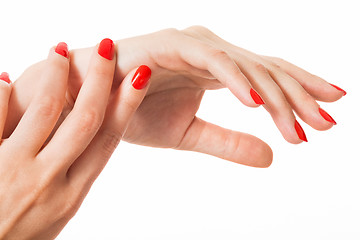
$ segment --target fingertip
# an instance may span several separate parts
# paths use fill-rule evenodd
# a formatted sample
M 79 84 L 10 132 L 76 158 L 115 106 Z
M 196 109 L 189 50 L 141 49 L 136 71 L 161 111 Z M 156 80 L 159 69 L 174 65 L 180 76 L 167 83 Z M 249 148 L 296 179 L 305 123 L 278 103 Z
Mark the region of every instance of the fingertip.
M 321 131 L 329 130 L 330 129 L 335 125 L 337 125 L 337 123 L 332 116 L 323 109 L 320 107 L 318 107 L 318 111 L 314 110 L 312 114 L 311 114 L 306 122 L 313 128 L 316 130 Z
M 250 94 L 255 103 L 259 105 L 263 105 L 264 103 L 264 102 L 260 95 L 252 88 L 250 90 Z
M 340 90 L 333 86 L 332 84 L 327 83 L 320 86 L 318 86 L 317 91 L 318 95 L 312 94 L 315 98 L 316 99 L 323 102 L 334 102 L 340 99 L 346 95 L 347 93 L 343 90 L 342 89 Z
M 56 53 L 66 58 L 67 59 L 69 59 L 69 55 L 68 46 L 65 42 L 62 42 L 58 43 L 56 47 L 54 49 L 55 53 Z
M 3 80 L 0 82 L 4 82 L 8 84 L 9 85 L 11 85 L 12 82 L 11 81 L 8 73 L 6 72 L 2 72 L 0 75 L 0 80 Z
M 265 103 L 261 97 L 253 88 L 248 88 L 250 89 L 243 89 L 239 91 L 232 91 L 232 92 L 238 99 L 243 104 L 248 107 L 255 108 L 265 104 Z
M 252 135 L 246 134 L 242 134 L 241 144 L 239 147 L 238 152 L 234 152 L 235 154 L 226 159 L 241 164 L 253 167 L 261 168 L 265 168 L 269 167 L 272 163 L 273 158 L 273 154 L 272 150 L 269 145 L 260 139 Z
M 256 155 L 255 155 L 253 164 L 251 165 L 254 167 L 263 168 L 267 168 L 271 166 L 273 159 L 273 152 L 270 146 L 264 142 L 260 140 L 262 142 L 258 144 L 257 143 L 257 148 L 255 148 Z
M 105 38 L 99 43 L 98 48 L 98 54 L 104 58 L 108 60 L 113 60 L 113 59 L 115 55 L 115 45 L 113 41 L 109 38 Z
M 347 92 L 341 88 L 333 84 L 329 84 L 332 86 L 337 90 L 341 92 L 343 96 L 347 95 Z
M 148 84 L 151 77 L 151 70 L 148 66 L 144 65 L 141 65 L 136 71 L 133 76 L 131 82 L 134 89 L 139 90 L 146 88 L 146 87 Z

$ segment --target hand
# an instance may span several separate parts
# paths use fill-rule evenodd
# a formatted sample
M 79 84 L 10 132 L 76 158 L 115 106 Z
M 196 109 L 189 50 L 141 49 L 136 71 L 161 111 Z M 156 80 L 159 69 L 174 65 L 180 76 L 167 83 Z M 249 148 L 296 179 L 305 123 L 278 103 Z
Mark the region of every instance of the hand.
M 69 69 L 69 62 L 66 44 L 61 43 L 57 47 L 50 50 L 49 57 L 44 63 L 44 67 L 35 78 L 24 80 L 29 82 L 37 80 L 38 84 L 29 106 L 12 134 L 0 144 L 0 239 L 47 239 L 54 238 L 77 211 L 94 181 L 105 165 L 120 140 L 129 120 L 143 99 L 147 89 L 143 84 L 150 78 L 150 70 L 143 65 L 137 72 L 133 81 L 134 86 L 143 90 L 137 90 L 132 87 L 131 82 L 135 69 L 125 77 L 117 91 L 113 93 L 108 106 L 116 60 L 112 57 L 114 46 L 111 40 L 104 39 L 101 43 L 97 51 L 93 51 L 87 75 L 78 95 L 73 108 L 59 127 L 55 127 L 63 108 L 66 94 Z M 12 85 L 0 80 L 0 140 L 2 135 L 8 109 L 8 102 Z M 109 125 L 108 119 L 117 119 L 117 126 Z M 49 136 L 54 128 L 58 128 L 53 136 Z
M 225 129 L 206 122 L 196 117 L 196 113 L 200 104 L 204 91 L 208 89 L 229 88 L 236 97 L 247 106 L 254 107 L 258 106 L 250 93 L 252 88 L 262 96 L 254 99 L 261 104 L 260 98 L 265 102 L 264 107 L 268 110 L 285 139 L 292 143 L 299 143 L 307 139 L 301 127 L 296 121 L 293 110 L 307 123 L 315 129 L 324 130 L 331 128 L 334 124 L 331 118 L 324 112 L 320 110 L 316 100 L 331 102 L 343 97 L 344 92 L 334 87 L 322 79 L 278 58 L 260 56 L 226 42 L 205 28 L 196 26 L 181 31 L 170 29 L 147 35 L 118 41 L 117 46 L 121 53 L 118 57 L 115 79 L 115 88 L 128 70 L 142 63 L 147 64 L 153 71 L 152 84 L 146 97 L 139 108 L 130 124 L 124 139 L 129 142 L 156 147 L 165 147 L 202 152 L 242 164 L 259 167 L 265 167 L 270 165 L 272 160 L 272 152 L 269 146 L 254 136 Z M 73 50 L 70 74 L 69 104 L 75 99 L 85 76 L 89 57 L 90 49 Z M 26 107 L 32 95 L 25 98 L 12 100 L 17 106 L 11 117 L 15 121 Z M 33 87 L 20 78 L 16 83 L 15 89 L 24 95 Z M 33 75 L 42 68 L 41 63 L 29 69 L 24 75 Z

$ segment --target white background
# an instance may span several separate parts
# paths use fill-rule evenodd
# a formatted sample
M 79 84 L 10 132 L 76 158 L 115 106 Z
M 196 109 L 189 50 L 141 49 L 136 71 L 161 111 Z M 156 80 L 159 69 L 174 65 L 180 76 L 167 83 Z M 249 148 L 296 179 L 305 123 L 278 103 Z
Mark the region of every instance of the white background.
M 147 33 L 170 27 L 181 29 L 196 24 L 204 25 L 225 39 L 254 52 L 281 57 L 306 69 L 347 90 L 348 95 L 336 103 L 321 105 L 339 124 L 327 132 L 319 132 L 302 123 L 310 142 L 292 146 L 283 139 L 265 109 L 250 109 L 243 106 L 226 90 L 214 91 L 206 94 L 198 114 L 202 118 L 229 128 L 254 134 L 268 143 L 274 151 L 274 162 L 269 169 L 257 169 L 243 166 L 198 153 L 149 148 L 122 143 L 97 181 L 77 214 L 57 239 L 124 239 L 135 240 L 188 239 L 347 239 L 360 239 L 360 157 L 359 98 L 360 46 L 360 8 L 355 1 L 225 1 L 161 1 L 157 0 L 119 1 L 0 1 L 0 71 L 8 71 L 14 80 L 30 65 L 46 57 L 49 48 L 61 40 L 67 42 L 71 48 L 92 46 L 105 37 L 118 39 Z

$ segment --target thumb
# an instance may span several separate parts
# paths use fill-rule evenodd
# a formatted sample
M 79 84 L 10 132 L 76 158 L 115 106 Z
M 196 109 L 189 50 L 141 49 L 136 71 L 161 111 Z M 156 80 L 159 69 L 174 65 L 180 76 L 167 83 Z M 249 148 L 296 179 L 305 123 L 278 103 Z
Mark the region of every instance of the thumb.
M 271 148 L 266 143 L 254 136 L 244 133 L 238 132 L 223 128 L 205 121 L 196 117 L 195 117 L 188 129 L 177 149 L 193 151 L 204 153 L 237 163 L 254 167 L 269 167 L 272 162 L 273 154 Z

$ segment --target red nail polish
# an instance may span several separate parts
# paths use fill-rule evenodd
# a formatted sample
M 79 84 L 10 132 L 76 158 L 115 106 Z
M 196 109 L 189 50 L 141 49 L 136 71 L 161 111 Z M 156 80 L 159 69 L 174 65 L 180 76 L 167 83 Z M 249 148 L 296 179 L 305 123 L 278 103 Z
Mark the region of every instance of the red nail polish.
M 0 76 L 0 80 L 2 80 L 9 84 L 11 83 L 11 81 L 9 77 L 9 74 L 5 72 L 2 72 Z
M 329 84 L 338 90 L 344 93 L 343 94 L 344 96 L 348 93 L 346 91 L 339 87 L 333 84 Z
M 137 70 L 134 75 L 132 81 L 132 85 L 135 89 L 139 90 L 145 88 L 151 76 L 151 70 L 148 66 L 144 65 L 141 65 Z
M 297 133 L 299 138 L 304 141 L 307 142 L 309 141 L 307 139 L 305 133 L 301 126 L 297 121 L 296 119 L 295 122 L 295 129 Z
M 98 54 L 105 58 L 109 60 L 111 60 L 113 59 L 114 51 L 114 44 L 112 40 L 108 38 L 104 38 L 100 43 L 98 49 Z
M 336 125 L 337 124 L 335 120 L 324 110 L 321 108 L 319 108 L 319 112 L 323 118 L 327 121 L 332 123 Z
M 68 48 L 67 44 L 65 42 L 60 42 L 57 46 L 56 45 L 55 52 L 65 57 L 66 58 L 68 58 L 69 57 Z
M 257 92 L 252 88 L 250 90 L 250 94 L 256 104 L 262 104 L 260 105 L 264 104 L 264 101 L 263 100 Z

